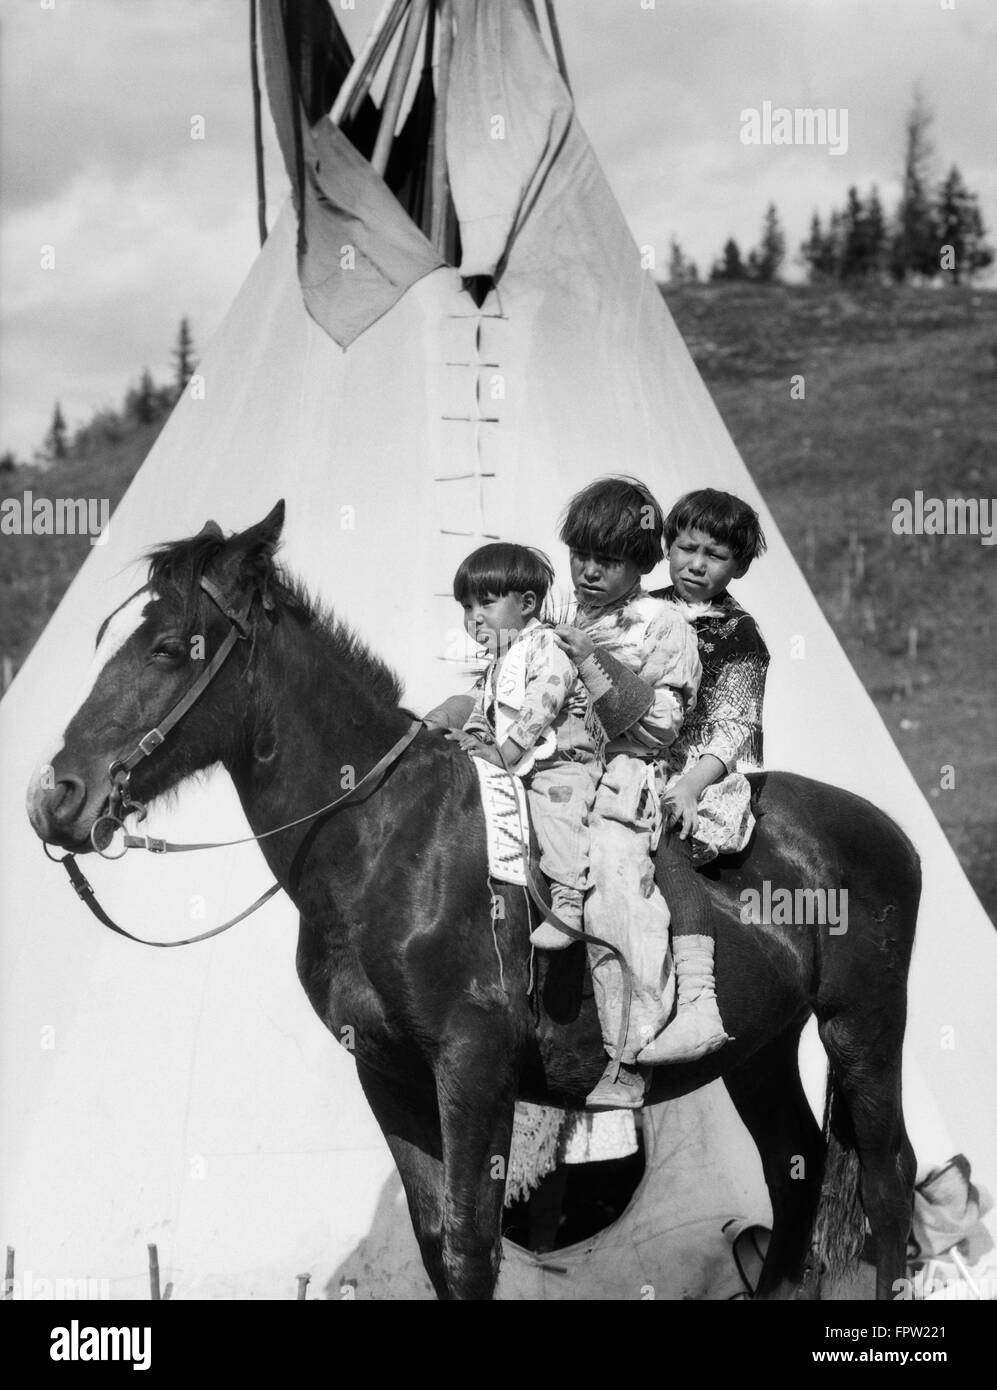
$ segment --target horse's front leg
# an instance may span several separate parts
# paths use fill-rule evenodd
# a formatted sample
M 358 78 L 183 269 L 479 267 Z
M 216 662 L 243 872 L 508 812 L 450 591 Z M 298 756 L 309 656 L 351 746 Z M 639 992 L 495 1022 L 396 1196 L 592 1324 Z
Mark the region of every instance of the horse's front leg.
M 413 1227 L 425 1268 L 440 1299 L 449 1299 L 450 1293 L 443 1258 L 443 1166 L 439 1116 L 431 1084 L 424 1090 L 416 1090 L 410 1084 L 371 1070 L 358 1060 L 358 1075 L 366 1097 L 387 1141 L 404 1186 Z
M 444 1163 L 443 1236 L 443 1261 L 451 1299 L 492 1299 L 501 1259 L 501 1225 L 514 1111 L 517 1050 L 508 1025 L 497 1010 L 481 1009 L 461 1020 L 438 1059 L 437 1076 Z

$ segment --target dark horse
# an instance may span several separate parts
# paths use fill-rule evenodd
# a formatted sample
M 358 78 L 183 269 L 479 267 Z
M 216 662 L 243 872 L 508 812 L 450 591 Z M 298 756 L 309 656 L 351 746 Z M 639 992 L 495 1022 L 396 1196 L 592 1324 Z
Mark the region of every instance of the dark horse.
M 556 972 L 581 974 L 583 950 L 576 946 L 551 961 L 546 988 L 531 994 L 528 926 L 520 889 L 510 892 L 494 935 L 478 786 L 470 761 L 439 733 L 423 729 L 369 797 L 260 843 L 271 869 L 301 913 L 296 969 L 314 1009 L 337 1039 L 353 1036 L 360 1081 L 398 1165 L 426 1269 L 440 1298 L 490 1298 L 500 1262 L 504 1173 L 516 1098 L 578 1108 L 606 1062 L 592 1002 L 577 989 L 575 1007 L 565 1010 Z M 713 865 L 707 877 L 716 915 L 718 989 L 723 1016 L 736 1040 L 701 1063 L 655 1069 L 650 1103 L 678 1096 L 721 1076 L 760 1152 L 775 1219 L 759 1294 L 815 1293 L 821 1274 L 861 1247 L 867 1217 L 875 1245 L 879 1298 L 904 1274 L 915 1165 L 900 1107 L 907 974 L 920 889 L 917 853 L 895 824 L 864 799 L 799 776 L 772 772 L 752 777 L 759 823 L 749 850 Z M 205 667 L 198 634 L 211 655 L 240 623 L 246 634 L 174 731 L 133 769 L 129 794 L 143 803 L 218 761 L 229 771 L 256 835 L 322 807 L 338 792 L 347 764 L 361 777 L 410 725 L 395 677 L 344 628 L 319 611 L 273 561 L 284 517 L 281 503 L 262 523 L 227 540 L 212 522 L 196 537 L 163 547 L 152 558 L 148 589 L 105 622 L 97 655 L 104 663 L 45 775 L 37 773 L 27 798 L 33 827 L 46 842 L 80 852 L 109 802 L 109 769 L 188 691 Z M 847 929 L 742 921 L 742 892 L 847 889 Z M 800 1030 L 813 1011 L 830 1063 L 824 1136 L 801 1089 L 797 1059 Z

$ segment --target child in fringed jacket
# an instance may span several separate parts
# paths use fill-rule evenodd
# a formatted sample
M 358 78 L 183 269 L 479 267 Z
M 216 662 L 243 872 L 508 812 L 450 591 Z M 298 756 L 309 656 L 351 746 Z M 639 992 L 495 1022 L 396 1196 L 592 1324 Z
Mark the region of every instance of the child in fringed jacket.
M 643 1102 L 644 1076 L 636 1064 L 639 1052 L 658 1035 L 666 1023 L 666 962 L 669 945 L 668 912 L 654 880 L 654 856 L 662 829 L 660 794 L 665 781 L 658 770 L 694 706 L 701 669 L 696 634 L 676 605 L 652 596 L 642 588 L 641 579 L 661 561 L 664 518 L 661 508 L 645 486 L 634 478 L 599 478 L 569 501 L 560 534 L 570 551 L 570 565 L 578 606 L 575 624 L 554 629 L 577 667 L 607 736 L 606 767 L 591 814 L 591 890 L 585 906 L 586 930 L 618 947 L 634 971 L 630 1018 L 618 1076 L 611 1063 L 586 1102 L 592 1109 L 634 1108 Z M 624 1009 L 622 974 L 615 958 L 601 947 L 590 946 L 589 958 L 606 1051 L 614 1054 Z

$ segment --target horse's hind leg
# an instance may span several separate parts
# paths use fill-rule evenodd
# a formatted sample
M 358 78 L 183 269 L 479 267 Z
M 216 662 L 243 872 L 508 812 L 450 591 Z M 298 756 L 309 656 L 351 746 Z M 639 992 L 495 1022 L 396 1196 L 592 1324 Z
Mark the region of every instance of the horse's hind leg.
M 724 1075 L 724 1082 L 740 1116 L 759 1150 L 773 1211 L 772 1235 L 756 1295 L 760 1298 L 791 1298 L 800 1287 L 819 1195 L 823 1145 L 820 1130 L 802 1088 L 798 1066 L 798 1046 L 803 1020 L 799 1020 L 756 1052 L 741 1068 Z
M 894 1283 L 906 1274 L 906 1255 L 912 1212 L 915 1160 L 904 1124 L 901 1103 L 901 1050 L 904 1025 L 904 999 L 894 999 L 892 1009 L 888 992 L 870 1001 L 862 1017 L 837 1015 L 820 1023 L 820 1035 L 831 1064 L 832 1072 L 848 1109 L 848 1126 L 859 1160 L 859 1192 L 875 1245 L 877 1272 L 876 1299 L 894 1298 Z
M 441 1137 L 435 1097 L 431 1088 L 418 1092 L 380 1073 L 374 1072 L 358 1061 L 358 1076 L 372 1110 L 385 1136 L 404 1186 L 413 1227 L 426 1270 L 440 1299 L 449 1299 L 450 1293 L 443 1262 L 443 1169 Z

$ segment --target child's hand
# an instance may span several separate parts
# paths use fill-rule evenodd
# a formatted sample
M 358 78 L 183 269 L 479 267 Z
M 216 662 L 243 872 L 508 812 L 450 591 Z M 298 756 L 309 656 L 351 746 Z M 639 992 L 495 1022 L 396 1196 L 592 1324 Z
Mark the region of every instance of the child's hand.
M 698 819 L 698 794 L 680 779 L 663 795 L 662 808 L 666 825 L 678 827 L 681 839 L 685 839 L 696 830 Z
M 566 624 L 561 624 L 554 628 L 554 638 L 560 649 L 566 653 L 575 665 L 580 664 L 583 660 L 594 652 L 595 647 L 588 635 L 576 627 Z
M 448 732 L 445 736 L 449 740 L 457 742 L 462 752 L 477 752 L 486 747 L 477 735 L 472 732 L 460 729 Z

